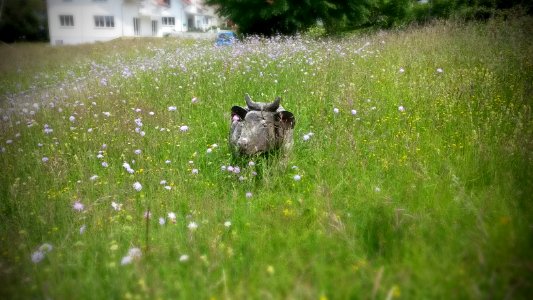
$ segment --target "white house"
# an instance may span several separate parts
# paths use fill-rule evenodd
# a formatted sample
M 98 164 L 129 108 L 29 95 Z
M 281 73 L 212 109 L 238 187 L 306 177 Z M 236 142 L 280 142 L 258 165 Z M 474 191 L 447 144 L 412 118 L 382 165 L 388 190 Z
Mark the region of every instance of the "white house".
M 204 31 L 214 26 L 218 26 L 220 21 L 214 13 L 214 9 L 204 5 L 202 0 L 48 0 L 47 5 L 50 39 L 52 45 L 89 43 L 97 41 L 106 41 L 121 37 L 151 36 L 160 37 L 170 34 L 176 34 L 187 31 Z

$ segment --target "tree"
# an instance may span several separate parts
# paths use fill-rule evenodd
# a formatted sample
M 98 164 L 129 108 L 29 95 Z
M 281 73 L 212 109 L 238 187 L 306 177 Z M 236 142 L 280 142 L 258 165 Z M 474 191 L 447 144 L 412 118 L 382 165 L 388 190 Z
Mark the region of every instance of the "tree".
M 48 39 L 48 34 L 46 14 L 46 5 L 44 0 L 0 0 L 0 40 L 7 42 L 22 41 L 20 40 L 40 41 Z
M 238 25 L 241 32 L 247 34 L 260 34 L 264 35 L 283 34 L 292 34 L 304 30 L 320 21 L 323 23 L 328 33 L 332 33 L 363 24 L 368 20 L 370 4 L 376 0 L 206 0 L 207 4 L 219 6 L 218 11 L 220 15 L 228 18 Z

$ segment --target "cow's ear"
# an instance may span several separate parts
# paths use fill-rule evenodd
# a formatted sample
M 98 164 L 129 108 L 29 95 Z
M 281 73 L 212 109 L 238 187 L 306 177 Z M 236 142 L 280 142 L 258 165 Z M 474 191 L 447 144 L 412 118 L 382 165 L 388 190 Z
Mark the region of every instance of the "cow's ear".
M 244 108 L 237 106 L 233 106 L 231 109 L 232 115 L 232 119 L 236 116 L 237 116 L 242 120 L 244 120 L 245 116 L 246 116 L 247 112 Z
M 282 128 L 286 130 L 289 129 L 293 129 L 295 125 L 295 119 L 294 115 L 291 112 L 287 111 L 282 111 L 275 114 L 276 118 L 282 127 Z

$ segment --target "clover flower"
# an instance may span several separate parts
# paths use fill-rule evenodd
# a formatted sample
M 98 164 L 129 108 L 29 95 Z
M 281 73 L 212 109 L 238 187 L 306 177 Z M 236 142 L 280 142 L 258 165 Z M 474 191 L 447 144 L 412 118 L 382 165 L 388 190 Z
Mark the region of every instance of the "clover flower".
M 191 231 L 195 231 L 198 227 L 198 224 L 195 222 L 190 222 L 187 227 L 189 227 L 187 228 Z

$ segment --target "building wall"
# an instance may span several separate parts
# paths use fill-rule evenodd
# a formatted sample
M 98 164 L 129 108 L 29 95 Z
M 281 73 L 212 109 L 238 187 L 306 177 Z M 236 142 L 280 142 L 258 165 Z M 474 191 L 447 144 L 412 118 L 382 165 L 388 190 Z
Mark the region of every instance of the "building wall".
M 47 0 L 50 37 L 51 45 L 89 43 L 100 41 L 106 41 L 121 37 L 148 36 L 160 36 L 180 32 L 187 31 L 187 19 L 183 2 L 179 0 L 171 0 L 170 7 L 156 6 L 152 0 Z M 95 27 L 94 16 L 114 16 L 114 27 Z M 72 15 L 74 20 L 74 26 L 60 26 L 60 15 Z M 162 24 L 162 17 L 174 17 L 176 23 L 171 26 Z M 134 26 L 134 18 L 139 18 L 139 31 L 135 33 Z M 156 22 L 156 30 L 154 33 L 152 20 Z

